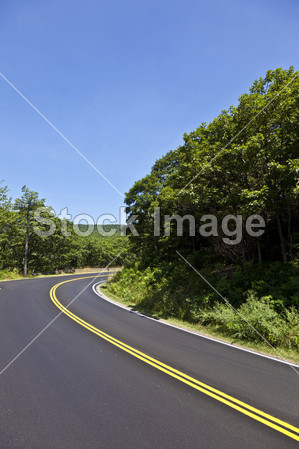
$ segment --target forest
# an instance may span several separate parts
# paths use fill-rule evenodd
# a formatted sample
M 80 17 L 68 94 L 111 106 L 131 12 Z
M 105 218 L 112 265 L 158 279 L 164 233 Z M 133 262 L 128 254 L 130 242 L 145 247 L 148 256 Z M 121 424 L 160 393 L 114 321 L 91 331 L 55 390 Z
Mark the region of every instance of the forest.
M 237 105 L 224 110 L 210 123 L 201 123 L 196 130 L 183 136 L 183 144 L 167 153 L 155 162 L 149 174 L 135 183 L 126 195 L 129 216 L 138 215 L 135 225 L 139 236 L 130 236 L 130 253 L 123 270 L 109 282 L 109 290 L 141 310 L 157 317 L 172 317 L 210 327 L 238 339 L 259 340 L 260 336 L 248 326 L 241 316 L 251 323 L 273 346 L 299 348 L 298 330 L 299 280 L 298 256 L 299 242 L 299 184 L 298 179 L 299 159 L 299 73 L 291 67 L 286 70 L 280 68 L 268 71 L 265 76 L 254 81 L 248 92 L 241 95 Z M 213 215 L 219 224 L 226 216 L 243 216 L 242 239 L 235 245 L 224 243 L 222 226 L 218 225 L 217 232 L 204 236 L 197 232 L 190 236 L 188 219 L 183 222 L 183 236 L 177 236 L 177 222 L 173 220 L 167 233 L 160 229 L 153 235 L 156 208 L 162 216 L 193 216 L 198 223 L 205 216 Z M 265 224 L 264 232 L 259 236 L 250 236 L 245 230 L 245 220 L 252 215 L 262 217 Z
M 127 252 L 128 239 L 120 235 L 120 226 L 116 225 L 108 226 L 107 234 L 111 226 L 115 228 L 114 236 L 104 237 L 94 227 L 93 233 L 84 236 L 87 225 L 83 224 L 75 226 L 71 221 L 61 220 L 52 214 L 51 207 L 47 206 L 45 199 L 40 199 L 37 192 L 30 190 L 26 185 L 22 189 L 22 195 L 13 202 L 9 196 L 9 188 L 2 182 L 0 189 L 0 279 L 19 277 L 19 273 L 25 276 L 32 276 L 40 274 L 55 274 L 61 272 L 71 272 L 78 268 L 89 267 L 99 267 L 103 268 L 109 264 L 113 266 L 120 266 L 124 263 Z M 56 228 L 54 232 L 47 233 L 50 227 L 49 223 Z M 40 213 L 36 214 L 37 209 L 41 209 Z M 81 233 L 75 232 L 78 228 Z

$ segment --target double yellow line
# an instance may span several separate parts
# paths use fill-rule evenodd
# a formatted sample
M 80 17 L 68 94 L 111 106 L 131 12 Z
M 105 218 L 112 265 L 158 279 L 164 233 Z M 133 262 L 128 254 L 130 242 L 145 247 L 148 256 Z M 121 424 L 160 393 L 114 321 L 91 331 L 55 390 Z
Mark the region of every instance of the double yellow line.
M 255 420 L 260 422 L 299 442 L 299 428 L 285 422 L 247 404 L 194 378 L 161 362 L 130 346 L 108 334 L 93 326 L 73 313 L 61 304 L 57 298 L 56 293 L 57 288 L 64 284 L 75 281 L 95 277 L 93 276 L 87 276 L 73 279 L 61 282 L 53 286 L 50 292 L 50 296 L 54 304 L 65 314 L 79 324 L 103 339 L 140 360 L 199 391 L 250 417 Z

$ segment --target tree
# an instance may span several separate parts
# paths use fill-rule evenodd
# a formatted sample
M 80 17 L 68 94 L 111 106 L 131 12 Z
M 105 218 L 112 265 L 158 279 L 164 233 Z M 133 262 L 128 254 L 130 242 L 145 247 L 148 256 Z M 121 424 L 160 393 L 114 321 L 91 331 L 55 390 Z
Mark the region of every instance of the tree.
M 0 186 L 0 268 L 4 268 L 7 263 L 7 259 L 9 259 L 9 249 L 10 235 L 10 231 L 13 225 L 10 199 L 8 197 L 8 190 L 7 186 Z
M 131 215 L 138 214 L 137 227 L 141 238 L 132 238 L 136 250 L 146 264 L 155 259 L 152 254 L 169 260 L 176 250 L 181 250 L 188 256 L 209 251 L 209 247 L 226 261 L 242 263 L 245 268 L 247 261 L 281 258 L 284 263 L 288 260 L 294 247 L 292 239 L 298 222 L 299 124 L 299 79 L 292 66 L 288 70 L 278 69 L 268 71 L 265 77 L 255 81 L 248 92 L 240 96 L 238 105 L 225 110 L 209 124 L 203 123 L 193 132 L 184 135 L 184 144 L 174 151 L 170 151 L 155 163 L 150 174 L 135 183 L 126 196 L 126 201 Z M 197 224 L 203 214 L 214 214 L 220 223 L 225 214 L 242 215 L 244 224 L 248 216 L 255 214 L 262 215 L 266 222 L 266 234 L 261 238 L 250 238 L 243 228 L 242 239 L 238 245 L 232 246 L 223 243 L 220 228 L 218 239 L 213 237 L 203 240 L 200 235 L 179 237 L 174 235 L 153 238 L 153 209 L 158 206 L 161 210 L 161 215 L 193 215 Z
M 16 199 L 14 205 L 14 209 L 19 213 L 18 221 L 21 228 L 24 232 L 24 256 L 23 263 L 24 273 L 24 277 L 27 277 L 28 271 L 28 267 L 30 252 L 30 241 L 33 233 L 32 229 L 32 225 L 34 220 L 34 212 L 37 208 L 45 206 L 45 199 L 38 199 L 38 193 L 34 191 L 30 191 L 25 185 L 22 189 L 23 194 L 21 198 Z

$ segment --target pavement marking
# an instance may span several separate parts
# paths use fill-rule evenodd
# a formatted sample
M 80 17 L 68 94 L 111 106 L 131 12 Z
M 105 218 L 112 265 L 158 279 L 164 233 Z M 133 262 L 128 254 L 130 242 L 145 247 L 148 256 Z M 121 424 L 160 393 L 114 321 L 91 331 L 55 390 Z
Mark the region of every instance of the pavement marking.
M 173 368 L 146 354 L 134 348 L 106 333 L 88 323 L 73 313 L 60 303 L 56 295 L 57 288 L 63 284 L 93 277 L 94 276 L 87 276 L 63 281 L 53 286 L 50 292 L 50 296 L 53 303 L 65 314 L 79 324 L 108 342 L 146 363 L 176 379 L 205 394 L 250 417 L 299 442 L 299 428 L 292 425 L 243 402 L 194 378 L 189 376 L 182 372 Z

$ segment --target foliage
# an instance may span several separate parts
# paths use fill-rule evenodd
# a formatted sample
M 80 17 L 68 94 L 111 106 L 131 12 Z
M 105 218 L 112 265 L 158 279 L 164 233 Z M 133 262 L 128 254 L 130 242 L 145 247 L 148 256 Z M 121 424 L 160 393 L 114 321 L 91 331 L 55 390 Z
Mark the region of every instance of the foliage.
M 233 272 L 220 270 L 211 274 L 209 266 L 203 273 L 239 313 L 235 313 L 232 307 L 219 298 L 196 273 L 190 274 L 186 268 L 180 264 L 172 262 L 168 267 L 162 265 L 141 270 L 138 263 L 119 272 L 109 281 L 108 288 L 110 292 L 124 299 L 126 303 L 131 305 L 141 312 L 162 318 L 172 317 L 204 325 L 240 340 L 262 342 L 264 337 L 274 346 L 281 346 L 292 349 L 299 349 L 299 317 L 295 300 L 289 308 L 285 306 L 292 303 L 292 299 L 298 291 L 299 267 L 295 265 L 285 265 L 281 263 L 263 265 L 261 270 L 257 270 L 252 266 L 245 275 L 240 266 Z
M 140 310 L 159 316 L 174 317 L 221 328 L 223 332 L 241 339 L 254 340 L 261 337 L 224 303 L 219 303 L 219 295 L 177 256 L 177 250 L 213 285 L 271 344 L 298 348 L 298 314 L 295 308 L 299 306 L 299 274 L 298 270 L 299 248 L 299 180 L 299 74 L 292 66 L 286 70 L 281 69 L 271 70 L 253 83 L 248 92 L 240 96 L 238 104 L 222 111 L 211 123 L 201 123 L 195 131 L 184 135 L 184 143 L 156 161 L 148 175 L 136 182 L 126 195 L 126 202 L 130 216 L 137 215 L 136 227 L 140 237 L 130 237 L 134 260 L 111 280 L 108 287 L 111 292 L 126 299 Z M 242 237 L 237 245 L 228 245 L 222 240 L 223 232 L 219 223 L 228 214 L 243 216 Z M 183 237 L 175 234 L 176 223 L 172 221 L 170 235 L 164 235 L 163 216 L 175 214 L 182 217 L 187 214 L 194 216 L 197 226 L 195 235 L 190 237 L 185 221 Z M 244 227 L 247 218 L 254 214 L 260 214 L 266 222 L 265 233 L 258 238 L 249 236 Z M 213 214 L 218 220 L 217 236 L 203 237 L 198 231 L 202 215 Z M 161 218 L 160 231 L 153 238 L 155 210 L 159 206 Z
M 299 188 L 298 180 L 299 160 L 299 78 L 292 66 L 289 70 L 278 69 L 268 71 L 265 77 L 255 81 L 247 94 L 241 95 L 238 105 L 225 110 L 209 124 L 203 123 L 193 132 L 184 135 L 184 144 L 177 149 L 169 152 L 155 163 L 150 174 L 135 183 L 126 196 L 126 202 L 131 215 L 138 214 L 137 229 L 141 237 L 131 239 L 134 250 L 139 255 L 145 266 L 154 265 L 158 260 L 175 258 L 177 250 L 186 256 L 196 259 L 199 267 L 208 259 L 216 256 L 219 261 L 236 264 L 277 260 L 285 262 L 294 258 L 298 249 L 298 236 L 296 232 L 299 225 L 298 200 Z M 164 235 L 153 237 L 153 219 L 155 207 L 160 207 L 162 216 L 176 214 L 183 216 L 190 213 L 198 224 L 204 214 L 213 214 L 220 220 L 228 214 L 242 215 L 244 220 L 252 214 L 260 214 L 266 222 L 266 232 L 259 238 L 250 237 L 244 230 L 241 242 L 233 247 L 222 242 L 222 230 L 218 228 L 219 238 L 203 238 L 197 231 L 195 236 L 191 237 L 185 233 L 183 237 L 177 237 L 174 232 L 169 236 Z
M 75 228 L 71 222 L 67 223 L 66 233 L 61 232 L 63 221 L 53 216 L 50 207 L 45 207 L 45 200 L 39 198 L 38 193 L 30 191 L 25 185 L 22 190 L 22 197 L 15 200 L 13 205 L 8 197 L 8 188 L 0 185 L 0 269 L 2 278 L 14 278 L 17 272 L 24 271 L 24 274 L 53 273 L 61 271 L 67 271 L 88 266 L 93 267 L 105 267 L 113 261 L 112 266 L 122 265 L 126 259 L 127 255 L 128 239 L 120 235 L 120 225 L 115 226 L 116 234 L 111 237 L 102 237 L 95 230 L 89 237 L 80 237 L 74 232 Z M 48 218 L 56 225 L 56 232 L 47 236 L 42 234 L 49 229 Z M 40 222 L 35 219 L 34 213 L 39 207 L 44 208 Z
M 200 320 L 202 324 L 209 325 L 224 332 L 225 334 L 241 340 L 262 342 L 264 338 L 273 346 L 283 346 L 292 349 L 299 349 L 299 315 L 295 308 L 286 309 L 285 313 L 281 314 L 276 310 L 281 306 L 270 296 L 266 296 L 259 299 L 252 290 L 248 295 L 246 302 L 241 305 L 236 313 L 229 305 L 217 303 L 211 310 L 202 310 Z

